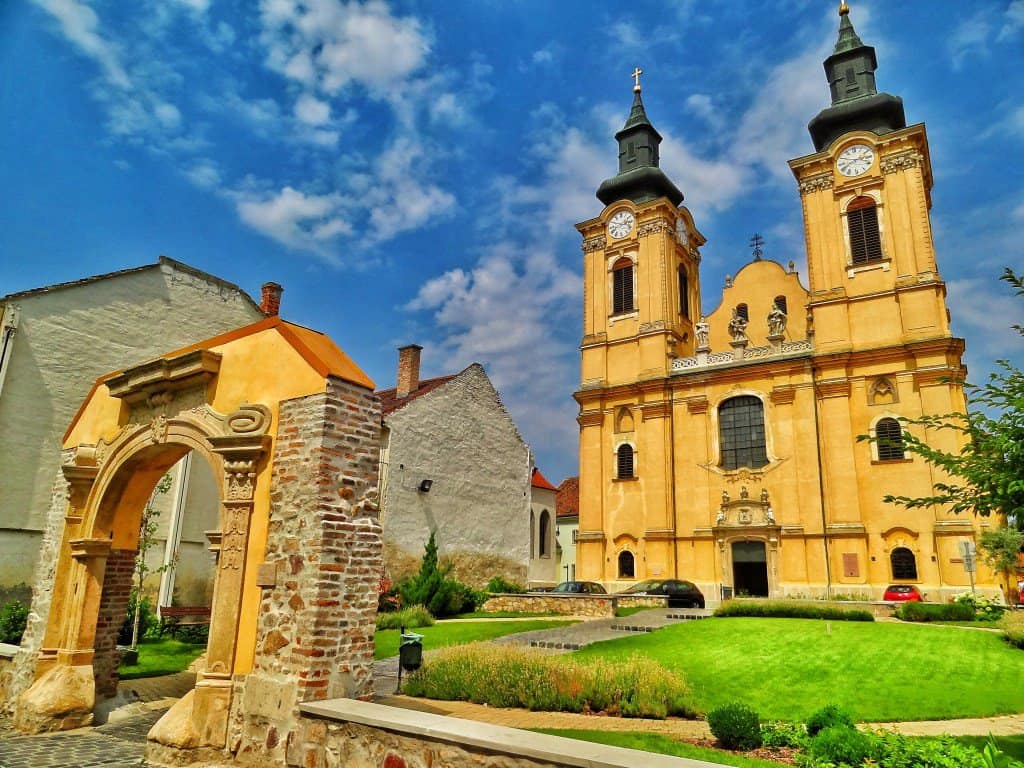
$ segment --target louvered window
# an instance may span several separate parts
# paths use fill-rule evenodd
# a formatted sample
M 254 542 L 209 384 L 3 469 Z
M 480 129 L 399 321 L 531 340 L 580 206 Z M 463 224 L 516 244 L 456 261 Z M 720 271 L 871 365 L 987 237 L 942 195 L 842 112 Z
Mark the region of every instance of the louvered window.
M 748 305 L 745 303 L 741 303 L 736 306 L 736 314 L 744 320 L 749 322 L 749 314 Z
M 876 202 L 871 197 L 860 197 L 851 202 L 847 210 L 847 219 L 852 261 L 854 265 L 865 264 L 883 259 Z
M 679 265 L 678 270 L 679 296 L 680 314 L 685 317 L 689 317 L 689 297 L 688 282 L 685 267 Z
M 898 421 L 892 418 L 883 418 L 875 426 L 878 454 L 878 459 L 882 461 L 903 459 L 905 455 L 902 428 Z
M 634 311 L 634 290 L 633 267 L 631 262 L 625 261 L 616 264 L 613 273 L 613 314 L 615 314 Z
M 759 398 L 752 396 L 740 396 L 724 401 L 719 408 L 719 420 L 721 455 L 721 466 L 727 470 L 741 467 L 758 468 L 764 466 L 768 463 L 766 447 L 763 404 Z
M 913 553 L 910 549 L 903 547 L 898 547 L 893 550 L 890 555 L 892 574 L 893 580 L 917 580 L 918 577 L 916 565 L 916 559 Z
M 632 446 L 623 443 L 617 450 L 617 470 L 616 477 L 620 479 L 634 478 L 634 454 Z
M 784 313 L 788 315 L 788 305 L 786 297 L 782 295 L 774 297 L 774 306 Z

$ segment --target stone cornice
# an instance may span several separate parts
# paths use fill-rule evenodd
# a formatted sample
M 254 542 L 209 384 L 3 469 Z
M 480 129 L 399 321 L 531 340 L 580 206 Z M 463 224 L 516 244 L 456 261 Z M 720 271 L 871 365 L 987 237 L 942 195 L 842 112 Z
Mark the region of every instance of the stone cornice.
M 111 396 L 133 404 L 164 393 L 188 387 L 203 386 L 219 372 L 221 356 L 208 350 L 200 349 L 169 358 L 160 358 L 137 365 L 109 378 L 105 382 Z
M 603 412 L 599 410 L 594 410 L 590 411 L 585 411 L 579 414 L 577 421 L 582 429 L 582 427 L 602 426 L 604 416 Z
M 844 378 L 817 382 L 818 397 L 822 399 L 834 397 L 849 397 L 851 392 L 851 383 L 849 379 Z
M 672 404 L 669 400 L 660 402 L 645 404 L 641 407 L 642 416 L 642 420 L 645 421 L 670 417 L 672 413 Z

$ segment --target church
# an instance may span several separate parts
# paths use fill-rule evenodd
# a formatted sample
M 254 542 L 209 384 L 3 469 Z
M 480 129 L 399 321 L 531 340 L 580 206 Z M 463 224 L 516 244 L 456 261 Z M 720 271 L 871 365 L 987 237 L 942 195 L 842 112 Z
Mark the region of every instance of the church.
M 679 190 L 659 166 L 660 135 L 646 115 L 637 69 L 632 110 L 617 135 L 619 171 L 596 190 L 603 209 L 597 217 L 578 224 L 584 258 L 584 320 L 579 391 L 580 458 L 577 578 L 601 581 L 613 591 L 647 578 L 679 578 L 695 582 L 710 602 L 733 595 L 880 599 L 888 584 L 914 584 L 927 600 L 944 601 L 970 587 L 960 547 L 1000 521 L 959 516 L 940 508 L 907 509 L 882 501 L 885 495 L 929 496 L 937 471 L 904 449 L 900 419 L 965 410 L 963 340 L 953 336 L 932 240 L 930 220 L 932 173 L 925 125 L 907 125 L 902 100 L 875 88 L 876 54 L 857 35 L 844 2 L 834 52 L 823 62 L 833 102 L 808 123 L 813 152 L 789 161 L 802 204 L 808 271 L 806 288 L 794 268 L 755 256 L 727 282 L 715 309 L 702 307 L 699 252 L 705 241 Z M 934 431 L 920 435 L 936 448 L 958 450 L 957 435 Z M 974 581 L 987 594 L 999 594 L 995 576 L 980 563 Z

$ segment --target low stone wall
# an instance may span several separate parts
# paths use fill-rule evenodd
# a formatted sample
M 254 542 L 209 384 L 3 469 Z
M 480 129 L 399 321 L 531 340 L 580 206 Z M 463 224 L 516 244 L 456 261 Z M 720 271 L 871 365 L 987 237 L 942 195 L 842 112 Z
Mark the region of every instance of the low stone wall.
M 14 663 L 14 659 L 20 647 L 4 643 L 0 643 L 0 711 L 4 711 L 6 705 L 10 704 L 9 697 L 11 690 L 11 685 L 15 670 Z
M 422 766 L 443 766 L 447 768 L 631 768 L 642 764 L 646 768 L 716 768 L 710 763 L 597 744 L 348 699 L 336 699 L 300 706 L 304 720 L 322 735 L 322 742 L 310 746 L 297 764 L 322 768 L 418 768 Z
M 668 603 L 665 597 L 579 594 L 527 593 L 525 594 L 502 594 L 494 595 L 483 604 L 481 611 L 493 612 L 550 613 L 591 618 L 614 618 L 616 607 L 664 607 Z

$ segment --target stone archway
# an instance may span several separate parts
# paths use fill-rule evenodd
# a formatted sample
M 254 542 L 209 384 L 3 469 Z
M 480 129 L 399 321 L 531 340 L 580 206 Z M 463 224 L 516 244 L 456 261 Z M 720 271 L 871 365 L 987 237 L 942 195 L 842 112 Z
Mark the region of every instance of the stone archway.
M 18 698 L 14 722 L 23 731 L 61 730 L 90 723 L 97 695 L 109 695 L 116 682 L 116 632 L 125 611 L 141 512 L 154 485 L 169 467 L 190 450 L 204 457 L 220 480 L 218 529 L 207 533 L 217 560 L 207 655 L 193 691 L 177 703 L 151 731 L 151 760 L 179 764 L 184 749 L 189 760 L 223 758 L 225 750 L 280 762 L 289 731 L 299 729 L 298 702 L 330 696 L 367 696 L 372 679 L 372 638 L 382 549 L 375 501 L 381 415 L 371 382 L 328 338 L 274 318 L 101 379 L 81 409 L 66 438 L 62 470 L 68 489 L 50 604 L 37 653 L 25 653 L 32 683 Z M 306 737 L 296 732 L 291 740 L 301 744 Z

